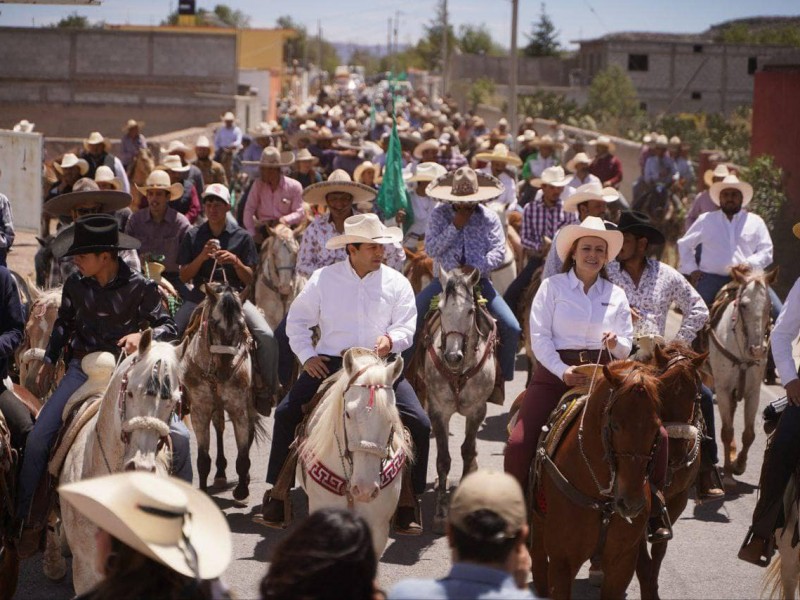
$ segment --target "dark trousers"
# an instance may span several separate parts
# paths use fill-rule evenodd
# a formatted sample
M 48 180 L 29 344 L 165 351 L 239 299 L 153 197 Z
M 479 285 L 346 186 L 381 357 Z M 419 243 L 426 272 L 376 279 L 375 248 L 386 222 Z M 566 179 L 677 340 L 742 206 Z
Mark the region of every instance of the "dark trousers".
M 304 417 L 303 406 L 313 398 L 323 381 L 303 371 L 289 392 L 279 404 L 276 409 L 267 476 L 267 483 L 275 484 L 282 468 L 289 454 L 289 448 L 295 437 L 295 430 Z M 409 431 L 414 444 L 415 458 L 412 470 L 412 482 L 415 494 L 420 495 L 425 491 L 431 427 L 429 419 L 410 384 L 401 376 L 394 384 L 396 403 L 403 424 Z M 327 365 L 332 374 L 342 367 L 342 358 L 330 356 Z
M 701 453 L 705 464 L 713 465 L 718 463 L 718 452 L 716 440 L 715 419 L 713 403 L 713 395 L 711 391 L 704 383 L 701 388 L 701 410 L 706 426 L 706 434 L 701 443 Z
M 518 314 L 518 307 L 520 299 L 529 285 L 533 275 L 536 270 L 542 263 L 542 257 L 531 257 L 528 261 L 526 265 L 509 286 L 503 296 L 506 303 L 515 314 Z
M 288 389 L 292 384 L 291 379 L 295 361 L 295 356 L 290 346 L 288 336 L 286 333 L 286 323 L 287 317 L 285 316 L 276 328 L 274 332 L 274 336 L 278 346 L 278 378 L 280 383 L 284 389 Z
M 10 431 L 12 447 L 20 451 L 24 448 L 27 437 L 30 432 L 33 428 L 34 420 L 29 410 L 13 393 L 0 384 L 0 412 L 4 417 Z
M 7 267 L 7 259 L 8 249 L 6 248 L 0 248 L 0 266 Z

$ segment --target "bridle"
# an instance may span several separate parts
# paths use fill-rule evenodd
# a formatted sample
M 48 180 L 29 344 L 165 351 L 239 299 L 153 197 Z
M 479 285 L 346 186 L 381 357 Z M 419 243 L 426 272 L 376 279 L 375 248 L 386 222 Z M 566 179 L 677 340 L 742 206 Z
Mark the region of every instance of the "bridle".
M 220 382 L 217 376 L 216 372 L 212 372 L 215 355 L 228 355 L 232 357 L 231 373 L 235 373 L 241 366 L 253 346 L 253 340 L 246 325 L 243 329 L 245 338 L 244 342 L 236 346 L 232 345 L 212 344 L 210 328 L 208 316 L 210 306 L 207 299 L 201 315 L 200 334 L 199 339 L 202 339 L 208 349 L 210 355 L 205 371 L 205 376 L 215 389 Z
M 675 439 L 681 439 L 693 442 L 692 446 L 688 449 L 685 456 L 679 461 L 671 461 L 669 466 L 673 469 L 688 468 L 696 461 L 700 448 L 704 428 L 704 424 L 701 407 L 701 394 L 702 380 L 699 373 L 695 371 L 694 375 L 695 393 L 692 406 L 692 413 L 689 419 L 675 422 L 664 422 L 663 425 L 668 433 L 668 437 Z M 679 354 L 669 360 L 661 372 L 661 377 L 667 374 L 671 368 L 684 361 L 691 361 L 690 357 Z
M 751 343 L 748 329 L 745 324 L 745 316 L 743 305 L 741 298 L 748 285 L 747 283 L 739 286 L 735 297 L 733 301 L 734 307 L 732 319 L 732 328 L 735 333 L 737 328 L 741 323 L 742 329 L 742 334 L 744 338 L 744 349 L 739 345 L 739 350 L 742 356 L 746 356 L 750 348 L 756 345 Z M 756 281 L 753 285 L 763 285 L 765 291 L 766 299 L 761 317 L 761 323 L 768 325 L 764 328 L 767 332 L 764 337 L 768 337 L 768 331 L 769 317 L 771 309 L 771 301 L 766 284 Z M 763 340 L 760 340 L 759 346 L 763 344 Z M 758 363 L 762 359 L 758 359 Z
M 463 350 L 465 355 L 469 352 L 468 342 L 470 333 L 475 328 L 476 320 L 476 304 L 474 298 L 467 298 L 471 301 L 472 307 L 469 313 L 471 316 L 470 323 L 465 332 L 456 330 L 445 330 L 444 322 L 442 316 L 441 303 L 438 309 L 440 313 L 440 352 L 444 355 L 446 351 L 447 341 L 450 336 L 455 336 L 460 337 Z M 450 367 L 446 367 L 451 370 Z
M 266 259 L 267 274 L 261 270 L 261 281 L 266 287 L 280 296 L 283 301 L 287 300 L 288 294 L 283 294 L 279 291 L 278 286 L 281 271 L 289 271 L 293 273 L 295 270 L 297 259 L 297 254 L 289 245 L 289 240 L 274 236 L 270 239 L 274 240 L 272 247 L 268 248 Z M 273 257 L 274 250 L 278 244 L 282 245 L 293 256 L 291 264 L 283 266 L 275 264 Z

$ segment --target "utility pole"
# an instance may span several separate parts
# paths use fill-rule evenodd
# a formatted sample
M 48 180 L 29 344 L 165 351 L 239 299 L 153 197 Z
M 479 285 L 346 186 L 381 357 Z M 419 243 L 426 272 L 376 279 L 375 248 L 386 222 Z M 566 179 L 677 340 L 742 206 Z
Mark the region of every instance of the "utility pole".
M 515 151 L 518 145 L 517 138 L 518 120 L 517 97 L 518 62 L 517 39 L 518 5 L 520 0 L 512 0 L 512 19 L 511 42 L 510 69 L 509 92 L 509 127 L 512 139 L 512 145 Z
M 398 32 L 400 16 L 400 12 L 399 10 L 395 12 L 393 35 L 394 33 L 394 59 L 393 64 L 395 67 L 392 71 L 396 71 L 396 60 L 397 55 L 399 50 L 398 45 Z M 397 78 L 397 73 L 393 72 L 395 79 Z
M 317 62 L 319 71 L 321 76 L 322 70 L 322 35 L 321 20 L 318 20 L 318 28 L 317 51 Z
M 387 51 L 386 55 L 387 59 L 387 64 L 390 71 L 394 71 L 393 59 L 392 42 L 392 17 L 388 17 L 387 40 Z
M 442 96 L 446 95 L 447 87 L 448 59 L 448 21 L 447 0 L 442 0 L 443 10 L 443 20 L 442 43 L 442 72 L 441 76 L 442 80 Z

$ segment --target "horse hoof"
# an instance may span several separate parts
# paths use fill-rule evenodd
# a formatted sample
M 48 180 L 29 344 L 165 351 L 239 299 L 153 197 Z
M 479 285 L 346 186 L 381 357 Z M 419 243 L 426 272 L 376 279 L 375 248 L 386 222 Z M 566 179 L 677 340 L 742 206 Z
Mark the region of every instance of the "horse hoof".
M 746 469 L 746 461 L 742 461 L 738 460 L 733 464 L 732 469 L 732 474 L 739 476 L 743 475 Z
M 233 490 L 233 498 L 235 503 L 240 506 L 246 506 L 249 498 L 249 489 L 245 487 L 237 487 Z
M 446 518 L 442 517 L 436 516 L 433 521 L 432 528 L 433 534 L 441 536 L 446 533 Z
M 242 499 L 238 499 L 234 498 L 233 501 L 234 506 L 241 508 L 246 508 L 249 504 L 249 495 Z
M 604 577 L 604 572 L 600 569 L 590 569 L 589 574 L 589 582 L 591 586 L 596 587 L 601 587 L 603 583 Z

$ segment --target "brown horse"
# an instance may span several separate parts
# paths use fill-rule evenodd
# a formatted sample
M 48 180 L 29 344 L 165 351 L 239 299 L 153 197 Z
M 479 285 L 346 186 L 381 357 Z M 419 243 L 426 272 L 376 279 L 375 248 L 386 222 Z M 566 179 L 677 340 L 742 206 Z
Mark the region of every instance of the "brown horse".
M 433 279 L 433 259 L 428 256 L 422 249 L 415 252 L 404 246 L 404 249 L 407 259 L 403 272 L 409 281 L 415 294 L 417 294 L 429 284 Z
M 602 598 L 622 598 L 634 574 L 641 540 L 645 534 L 651 501 L 648 474 L 655 454 L 660 425 L 659 381 L 651 368 L 632 361 L 618 361 L 605 366 L 581 413 L 566 431 L 552 459 L 543 456 L 541 478 L 531 496 L 533 502 L 531 536 L 532 574 L 537 593 L 542 596 L 558 599 L 571 597 L 572 583 L 582 564 L 593 557 L 601 564 L 604 574 L 601 592 Z
M 129 166 L 127 172 L 130 180 L 132 201 L 131 206 L 131 210 L 135 212 L 140 208 L 142 195 L 139 191 L 136 186 L 140 186 L 145 184 L 148 177 L 155 167 L 154 157 L 149 148 L 145 147 L 140 149 Z
M 15 499 L 15 482 L 19 457 L 16 450 L 12 447 L 10 432 L 2 413 L 0 413 L 0 549 L 2 553 L 0 560 L 0 600 L 10 600 L 14 595 L 17 586 L 19 571 L 19 558 L 13 543 L 9 543 L 9 538 L 12 534 L 15 513 L 13 506 Z
M 662 349 L 656 345 L 653 362 L 660 372 L 661 390 L 661 419 L 669 435 L 669 461 L 666 490 L 664 494 L 668 513 L 672 523 L 676 522 L 686 507 L 690 492 L 701 466 L 700 444 L 704 426 L 700 404 L 700 381 L 699 371 L 707 355 L 699 355 L 680 342 L 673 342 Z M 662 562 L 667 551 L 668 541 L 651 545 L 649 554 L 646 541 L 643 537 L 640 543 L 639 559 L 636 570 L 643 599 L 658 598 L 658 579 Z

